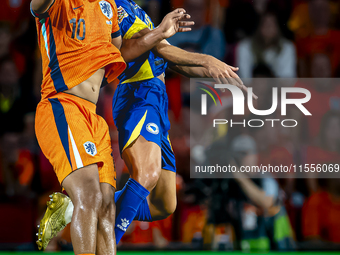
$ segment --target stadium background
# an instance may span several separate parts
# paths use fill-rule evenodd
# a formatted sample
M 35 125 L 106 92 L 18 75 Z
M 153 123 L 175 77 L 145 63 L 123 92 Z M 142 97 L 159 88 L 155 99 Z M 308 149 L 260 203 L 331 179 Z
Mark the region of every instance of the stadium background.
M 271 77 L 290 78 L 294 77 L 329 78 L 340 77 L 340 2 L 336 0 L 176 0 L 169 1 L 152 0 L 135 1 L 146 10 L 156 25 L 164 15 L 176 7 L 185 7 L 196 23 L 192 32 L 175 36 L 169 40 L 172 44 L 190 50 L 210 54 L 228 63 L 240 67 L 240 77 Z M 39 149 L 34 132 L 34 116 L 35 108 L 40 99 L 41 69 L 41 60 L 37 46 L 35 22 L 29 11 L 30 0 L 2 0 L 0 8 L 0 232 L 0 250 L 19 251 L 36 251 L 35 238 L 36 227 L 44 212 L 49 193 L 61 190 L 51 166 Z M 170 135 L 177 160 L 178 175 L 177 179 L 178 207 L 174 215 L 163 221 L 150 223 L 134 222 L 120 244 L 119 250 L 221 250 L 268 251 L 268 246 L 251 248 L 242 245 L 245 215 L 265 220 L 272 217 L 263 213 L 263 209 L 250 203 L 245 196 L 236 196 L 231 200 L 226 198 L 232 193 L 243 192 L 233 181 L 217 180 L 203 181 L 190 179 L 189 85 L 188 79 L 169 72 L 166 76 L 170 105 L 169 115 L 172 125 Z M 332 85 L 310 87 L 313 99 L 309 102 L 314 118 L 302 119 L 303 125 L 294 132 L 286 133 L 281 130 L 242 134 L 231 132 L 227 134 L 228 142 L 241 137 L 246 150 L 255 150 L 260 162 L 276 164 L 287 162 L 298 164 L 309 163 L 340 163 L 340 86 Z M 297 179 L 293 177 L 282 180 L 274 180 L 279 190 L 276 195 L 279 207 L 285 211 L 289 220 L 281 224 L 280 228 L 293 230 L 289 236 L 295 244 L 279 248 L 275 243 L 275 235 L 269 231 L 256 234 L 253 240 L 259 244 L 264 239 L 269 240 L 271 250 L 340 250 L 340 186 L 337 180 Z M 123 186 L 128 177 L 126 168 L 118 153 L 117 134 L 111 115 L 111 101 L 116 85 L 111 83 L 101 91 L 98 111 L 109 123 L 112 138 L 119 188 Z M 48 251 L 64 251 L 71 250 L 69 233 L 67 228 L 48 245 Z M 263 96 L 259 104 L 265 107 L 268 102 Z M 258 93 L 267 93 L 266 87 Z M 261 189 L 261 184 L 254 181 Z

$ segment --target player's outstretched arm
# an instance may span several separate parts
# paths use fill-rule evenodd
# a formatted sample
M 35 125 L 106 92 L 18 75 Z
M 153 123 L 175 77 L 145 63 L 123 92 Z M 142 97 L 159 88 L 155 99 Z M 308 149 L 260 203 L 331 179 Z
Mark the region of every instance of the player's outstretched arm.
M 32 0 L 31 2 L 31 6 L 32 10 L 36 13 L 41 14 L 47 11 L 54 2 L 55 0 Z M 56 0 L 57 1 L 59 0 Z
M 185 21 L 186 19 L 190 19 L 190 15 L 185 13 L 187 12 L 184 9 L 180 8 L 171 12 L 165 16 L 160 25 L 156 28 L 152 30 L 146 28 L 136 33 L 129 39 L 124 39 L 123 44 L 121 48 L 121 53 L 126 62 L 130 62 L 143 54 L 148 51 L 152 49 L 163 40 L 168 38 L 172 36 L 178 32 L 186 32 L 192 30 L 188 26 L 194 25 L 194 21 Z
M 186 66 L 176 65 L 172 65 L 171 64 L 170 69 L 180 74 L 189 78 L 211 78 L 211 77 L 207 69 L 203 67 L 199 66 Z
M 236 86 L 247 92 L 247 88 L 239 77 L 235 72 L 239 69 L 236 67 L 230 66 L 215 58 L 209 55 L 202 54 L 189 52 L 179 48 L 171 45 L 165 40 L 164 40 L 156 46 L 154 50 L 157 54 L 175 65 L 175 71 L 176 71 L 187 76 L 203 78 L 214 78 L 218 83 L 223 84 L 231 84 Z M 256 99 L 258 98 L 253 93 L 253 98 Z M 202 67 L 206 69 L 198 68 L 196 67 Z

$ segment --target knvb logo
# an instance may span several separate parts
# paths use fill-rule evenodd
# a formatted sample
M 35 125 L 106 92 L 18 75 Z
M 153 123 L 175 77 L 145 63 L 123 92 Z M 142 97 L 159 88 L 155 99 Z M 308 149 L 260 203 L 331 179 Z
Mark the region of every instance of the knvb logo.
M 287 87 L 283 87 L 281 90 L 281 115 L 285 116 L 287 113 L 287 105 L 295 105 L 304 115 L 309 116 L 313 115 L 302 105 L 308 102 L 311 98 L 311 94 L 308 90 L 303 88 Z M 200 83 L 210 88 L 215 94 L 219 100 L 222 106 L 222 102 L 218 94 L 214 88 L 219 89 L 227 89 L 231 92 L 233 99 L 233 115 L 244 115 L 245 113 L 244 106 L 245 98 L 243 93 L 241 89 L 233 85 L 219 84 L 215 84 L 213 87 Z M 247 102 L 250 112 L 256 115 L 261 116 L 266 116 L 270 115 L 275 112 L 278 106 L 278 88 L 273 87 L 272 92 L 272 105 L 270 109 L 266 110 L 258 110 L 254 108 L 252 96 L 253 94 L 253 89 L 250 87 L 248 87 L 248 91 Z M 211 97 L 216 105 L 216 101 L 212 94 L 206 89 L 200 88 L 202 90 L 207 93 L 207 94 L 201 94 L 201 115 L 207 115 L 207 95 Z M 306 97 L 302 98 L 298 98 L 292 99 L 286 97 L 288 93 L 302 94 Z
M 87 142 L 83 144 L 85 149 L 86 153 L 92 156 L 95 156 L 97 154 L 97 150 L 95 144 L 91 142 L 87 141 L 89 142 Z

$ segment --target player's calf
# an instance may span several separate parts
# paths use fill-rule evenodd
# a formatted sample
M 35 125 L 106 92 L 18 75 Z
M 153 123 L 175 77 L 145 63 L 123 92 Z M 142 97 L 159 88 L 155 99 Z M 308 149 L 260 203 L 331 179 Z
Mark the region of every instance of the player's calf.
M 152 191 L 148 197 L 148 202 L 152 218 L 152 220 L 161 220 L 166 218 L 172 214 L 176 209 L 177 204 L 176 187 L 176 172 L 163 169 L 160 177 L 156 186 Z
M 132 144 L 123 151 L 122 156 L 129 170 L 131 177 L 126 184 L 120 193 L 119 197 L 117 199 L 117 215 L 115 228 L 116 240 L 118 242 L 126 231 L 128 227 L 135 218 L 139 210 L 140 205 L 146 202 L 147 197 L 156 185 L 161 175 L 161 148 L 155 143 L 147 141 L 143 136 L 139 136 Z M 146 212 L 148 217 L 150 213 Z
M 93 164 L 73 172 L 65 178 L 62 184 L 74 204 L 74 210 L 72 218 L 71 231 L 71 238 L 75 255 L 76 254 L 95 254 L 97 243 L 97 232 L 99 212 L 102 205 L 103 196 L 100 187 L 98 171 L 98 167 L 97 164 Z
M 115 207 L 114 197 L 115 189 L 110 185 L 102 182 L 101 187 L 103 197 L 101 206 L 99 212 L 99 217 L 103 219 L 110 220 L 108 221 L 114 222 L 115 216 L 115 212 L 116 208 Z M 104 186 L 105 188 L 102 187 Z
M 116 242 L 114 234 L 115 214 L 116 209 L 115 205 L 114 198 L 115 189 L 109 184 L 105 183 L 100 184 L 103 197 L 101 206 L 99 210 L 98 222 L 97 243 L 97 247 L 96 254 L 99 255 L 106 254 L 110 254 L 115 250 L 115 246 Z
M 162 220 L 165 219 L 175 212 L 177 205 L 176 197 L 175 197 L 169 201 L 167 200 L 165 201 L 161 199 L 157 199 L 152 201 L 152 199 L 149 200 L 149 206 L 152 219 L 152 221 Z

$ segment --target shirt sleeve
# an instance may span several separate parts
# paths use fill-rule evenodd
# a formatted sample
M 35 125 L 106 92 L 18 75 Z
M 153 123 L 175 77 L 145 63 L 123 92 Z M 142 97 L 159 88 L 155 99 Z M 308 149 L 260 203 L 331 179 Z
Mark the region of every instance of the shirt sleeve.
M 110 2 L 112 3 L 113 9 L 113 17 L 111 21 L 112 21 L 112 29 L 111 38 L 115 38 L 120 36 L 121 35 L 120 28 L 118 22 L 118 15 L 116 3 L 114 1 Z
M 129 6 L 126 6 L 122 4 L 118 4 L 118 9 L 117 7 L 118 15 L 118 23 L 120 28 L 121 34 L 124 39 L 131 39 L 134 34 L 146 28 L 148 28 L 147 24 L 145 23 L 139 18 L 131 11 Z

